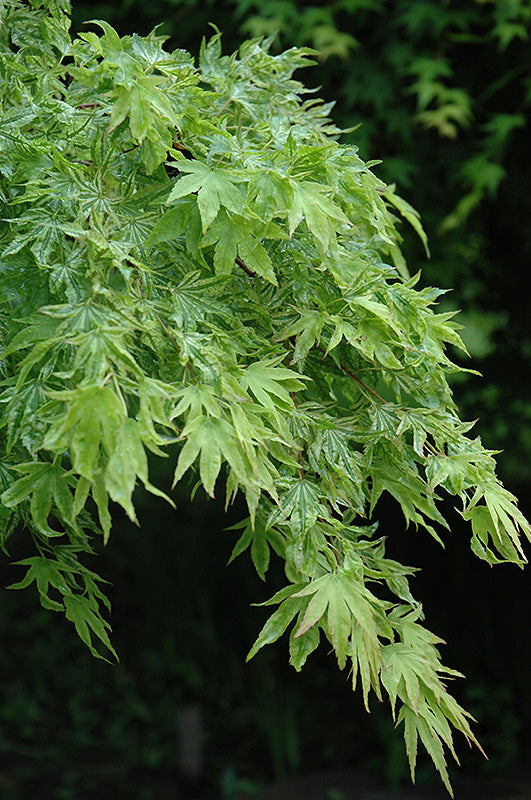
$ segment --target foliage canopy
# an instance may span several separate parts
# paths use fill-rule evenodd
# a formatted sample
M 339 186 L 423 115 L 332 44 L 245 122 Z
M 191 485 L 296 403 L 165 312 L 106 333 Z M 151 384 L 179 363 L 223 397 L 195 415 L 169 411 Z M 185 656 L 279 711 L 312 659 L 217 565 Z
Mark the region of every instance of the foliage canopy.
M 122 0 L 111 5 L 75 0 L 73 11 L 74 28 L 80 29 L 86 17 L 103 17 L 124 33 L 146 33 L 159 20 L 176 45 L 195 52 L 211 21 L 224 31 L 224 50 L 235 50 L 243 37 L 279 34 L 272 47 L 315 46 L 319 63 L 309 79 L 326 99 L 339 101 L 334 116 L 341 127 L 359 126 L 342 139 L 359 145 L 361 157 L 384 159 L 377 172 L 387 183 L 396 183 L 422 213 L 423 224 L 429 233 L 431 260 L 422 259 L 413 236 L 405 235 L 403 246 L 409 262 L 421 265 L 425 281 L 456 291 L 443 299 L 440 307 L 450 311 L 460 307 L 464 342 L 489 379 L 485 383 L 465 375 L 456 380 L 456 396 L 464 417 L 482 418 L 484 436 L 492 448 L 507 448 L 500 471 L 513 486 L 527 486 L 531 477 L 531 408 L 522 372 L 529 370 L 530 337 L 525 305 L 521 303 L 521 275 L 531 258 L 531 234 L 520 220 L 531 214 L 528 188 L 531 176 L 527 154 L 530 131 L 531 92 L 529 43 L 531 0 L 398 0 L 391 3 L 373 0 L 227 0 L 223 2 L 187 0 Z
M 110 503 L 118 503 L 135 522 L 134 490 L 137 484 L 172 502 L 149 478 L 148 453 L 163 457 L 171 445 L 177 445 L 174 484 L 193 474 L 208 496 L 224 483 L 228 503 L 241 491 L 250 509 L 231 557 L 248 550 L 258 573 L 264 579 L 272 551 L 284 561 L 287 584 L 265 604 L 276 606 L 248 655 L 281 637 L 290 625 L 290 663 L 299 671 L 322 637 L 332 645 L 340 669 L 349 666 L 354 688 L 359 680 L 367 709 L 370 692 L 388 695 L 397 724 L 402 723 L 413 777 L 419 737 L 450 790 L 443 745 L 454 754 L 451 725 L 477 745 L 467 714 L 446 690 L 445 680 L 460 674 L 441 665 L 436 637 L 423 626 L 422 608 L 411 594 L 407 580 L 414 570 L 388 558 L 372 515 L 383 492 L 393 496 L 407 521 L 437 537 L 446 524 L 438 500 L 453 495 L 471 526 L 473 552 L 488 563 L 525 561 L 519 537 L 531 532 L 513 497 L 496 478 L 494 457 L 459 417 L 446 377 L 458 370 L 446 348 L 462 346 L 452 314 L 434 310 L 440 290 L 415 288 L 420 276 L 410 277 L 400 251 L 397 212 L 411 224 L 428 247 L 416 211 L 373 173 L 328 118 L 329 109 L 292 77 L 295 70 L 311 63 L 312 50 L 297 47 L 273 56 L 269 40 L 248 40 L 233 57 L 222 55 L 219 33 L 202 45 L 198 67 L 185 50 L 165 51 L 160 35 L 120 37 L 106 21 L 71 41 L 67 2 L 6 0 L 0 7 L 1 88 L 0 179 L 3 224 L 0 241 L 0 326 L 2 341 L 1 430 L 1 544 L 6 553 L 13 530 L 23 525 L 37 553 L 17 562 L 27 573 L 12 589 L 36 585 L 43 607 L 64 612 L 94 655 L 113 653 L 100 578 L 80 561 L 100 535 L 106 543 L 111 531 Z

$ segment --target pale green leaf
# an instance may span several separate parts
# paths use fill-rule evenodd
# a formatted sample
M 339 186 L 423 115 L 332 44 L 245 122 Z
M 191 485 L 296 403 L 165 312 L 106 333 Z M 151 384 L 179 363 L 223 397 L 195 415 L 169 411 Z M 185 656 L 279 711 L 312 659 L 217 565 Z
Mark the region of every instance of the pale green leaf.
M 219 447 L 215 439 L 207 436 L 204 441 L 201 450 L 199 465 L 200 477 L 206 492 L 212 497 L 214 496 L 214 486 L 221 467 L 221 455 Z
M 302 669 L 308 657 L 319 645 L 320 635 L 319 627 L 316 625 L 311 628 L 303 635 L 295 635 L 303 618 L 299 618 L 292 631 L 289 644 L 290 659 L 289 663 L 298 671 Z
M 260 632 L 259 635 L 248 654 L 246 660 L 251 660 L 261 648 L 276 641 L 284 632 L 299 610 L 301 605 L 301 600 L 297 598 L 287 598 L 269 618 Z
M 65 606 L 67 619 L 71 621 L 74 625 L 78 634 L 82 640 L 89 648 L 93 655 L 99 658 L 103 658 L 93 644 L 93 636 L 100 640 L 118 661 L 118 656 L 111 643 L 107 632 L 110 626 L 100 616 L 97 606 L 90 598 L 83 596 L 70 594 L 65 596 Z
M 248 548 L 251 543 L 252 539 L 252 527 L 250 523 L 247 523 L 241 535 L 238 540 L 234 546 L 227 564 L 230 564 L 240 555 Z
M 189 161 L 179 164 L 179 170 L 189 173 L 177 182 L 170 193 L 167 202 L 170 203 L 179 198 L 197 192 L 197 202 L 201 217 L 203 232 L 205 232 L 218 215 L 221 206 L 232 212 L 238 213 L 242 204 L 242 197 L 238 186 L 233 177 L 224 170 L 213 170 L 203 163 L 196 161 Z
M 394 187 L 389 187 L 388 191 L 383 195 L 400 213 L 411 225 L 418 235 L 424 247 L 426 255 L 429 259 L 430 255 L 428 244 L 427 237 L 420 220 L 420 215 L 408 202 L 394 192 Z

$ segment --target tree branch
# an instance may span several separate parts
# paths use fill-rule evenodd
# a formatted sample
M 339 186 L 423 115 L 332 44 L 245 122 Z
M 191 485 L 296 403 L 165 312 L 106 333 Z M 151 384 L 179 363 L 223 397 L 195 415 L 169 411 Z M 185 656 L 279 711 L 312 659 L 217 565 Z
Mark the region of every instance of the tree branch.
M 256 273 L 249 268 L 241 258 L 237 256 L 235 259 L 235 263 L 246 272 L 247 275 L 251 277 L 256 277 Z
M 381 402 L 384 403 L 388 403 L 385 399 L 363 381 L 357 377 L 355 373 L 346 367 L 342 364 L 338 364 L 334 361 L 341 371 L 345 373 Z M 325 357 L 330 358 L 330 354 L 326 352 L 323 348 L 318 345 L 315 345 L 316 349 L 323 353 Z

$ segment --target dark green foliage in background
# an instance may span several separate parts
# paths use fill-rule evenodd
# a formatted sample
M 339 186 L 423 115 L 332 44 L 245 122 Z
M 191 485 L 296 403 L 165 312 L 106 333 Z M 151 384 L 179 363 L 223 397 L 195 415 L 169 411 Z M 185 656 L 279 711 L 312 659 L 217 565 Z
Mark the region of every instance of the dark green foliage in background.
M 412 777 L 421 740 L 450 791 L 443 744 L 454 754 L 451 726 L 476 743 L 467 714 L 446 690 L 446 680 L 460 674 L 441 665 L 437 637 L 424 628 L 422 607 L 411 595 L 408 579 L 414 570 L 387 556 L 372 513 L 383 494 L 391 496 L 407 521 L 439 540 L 441 527 L 448 527 L 440 495 L 455 497 L 461 515 L 471 526 L 473 553 L 489 563 L 524 563 L 519 536 L 531 531 L 514 498 L 496 478 L 494 454 L 468 435 L 472 425 L 459 418 L 447 379 L 467 372 L 453 362 L 446 348 L 463 349 L 452 314 L 432 308 L 441 291 L 418 287 L 419 276 L 410 277 L 401 251 L 397 214 L 409 222 L 428 251 L 417 213 L 359 157 L 356 146 L 337 144 L 340 132 L 329 119 L 330 106 L 314 99 L 292 74 L 311 64 L 312 50 L 296 48 L 274 55 L 271 41 L 249 40 L 230 58 L 222 54 L 219 34 L 202 45 L 198 68 L 186 50 L 164 51 L 160 35 L 120 37 L 105 20 L 70 42 L 66 4 L 36 3 L 33 8 L 16 0 L 2 5 L 3 127 L 1 134 L 3 383 L 2 388 L 2 545 L 8 551 L 16 527 L 25 527 L 35 551 L 17 561 L 26 573 L 12 588 L 35 585 L 44 608 L 64 612 L 94 655 L 116 655 L 104 611 L 110 607 L 99 576 L 86 566 L 86 554 L 111 535 L 113 502 L 136 523 L 135 488 L 138 482 L 163 501 L 174 502 L 151 478 L 147 455 L 166 456 L 177 443 L 174 484 L 190 474 L 211 498 L 223 481 L 228 503 L 242 493 L 250 516 L 239 526 L 232 560 L 248 549 L 258 575 L 264 580 L 274 553 L 284 562 L 287 585 L 262 605 L 275 607 L 247 658 L 289 631 L 290 663 L 299 671 L 323 637 L 333 647 L 340 670 L 349 665 L 354 689 L 359 683 L 367 710 L 370 693 L 390 699 L 393 719 L 403 726 Z

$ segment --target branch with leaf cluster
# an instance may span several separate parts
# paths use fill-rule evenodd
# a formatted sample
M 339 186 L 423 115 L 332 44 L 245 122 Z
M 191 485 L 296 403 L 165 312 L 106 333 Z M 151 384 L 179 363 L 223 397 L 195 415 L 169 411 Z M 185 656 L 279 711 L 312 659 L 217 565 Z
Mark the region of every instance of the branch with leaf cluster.
M 43 606 L 66 614 L 94 655 L 113 654 L 100 579 L 82 563 L 100 535 L 106 543 L 112 528 L 112 503 L 120 505 L 134 523 L 136 485 L 169 502 L 173 501 L 150 481 L 148 455 L 165 456 L 169 445 L 179 443 L 174 483 L 193 472 L 209 497 L 224 484 L 227 502 L 242 491 L 250 511 L 232 557 L 249 548 L 257 573 L 264 579 L 272 551 L 285 562 L 287 585 L 267 602 L 276 606 L 248 657 L 289 629 L 290 662 L 299 670 L 323 637 L 333 646 L 340 670 L 349 665 L 354 688 L 359 681 L 367 709 L 371 690 L 379 700 L 387 693 L 397 725 L 403 723 L 412 776 L 420 738 L 450 791 L 443 747 L 453 752 L 452 727 L 476 744 L 468 715 L 446 691 L 446 680 L 459 674 L 441 665 L 437 638 L 422 626 L 422 610 L 407 583 L 412 570 L 385 556 L 385 537 L 376 537 L 375 506 L 384 491 L 393 497 L 407 521 L 440 538 L 436 528 L 447 527 L 438 504 L 441 493 L 454 495 L 471 526 L 473 552 L 489 562 L 525 562 L 519 537 L 531 533 L 512 496 L 497 480 L 493 456 L 459 418 L 446 377 L 459 369 L 449 358 L 446 345 L 462 346 L 452 316 L 434 311 L 438 290 L 417 287 L 404 266 L 394 208 L 423 233 L 416 214 L 372 173 L 353 147 L 340 144 L 329 110 L 292 77 L 295 70 L 311 63 L 307 48 L 271 55 L 268 42 L 248 41 L 231 59 L 222 54 L 219 34 L 202 45 L 198 67 L 185 51 L 167 52 L 159 35 L 120 37 L 105 21 L 71 41 L 66 3 L 6 1 L 1 7 L 0 44 L 7 81 L 3 83 L 0 176 L 4 223 L 0 241 L 2 366 L 0 440 L 2 450 L 1 545 L 7 553 L 13 530 L 23 527 L 36 552 L 17 563 L 27 571 L 13 589 L 35 584 Z

